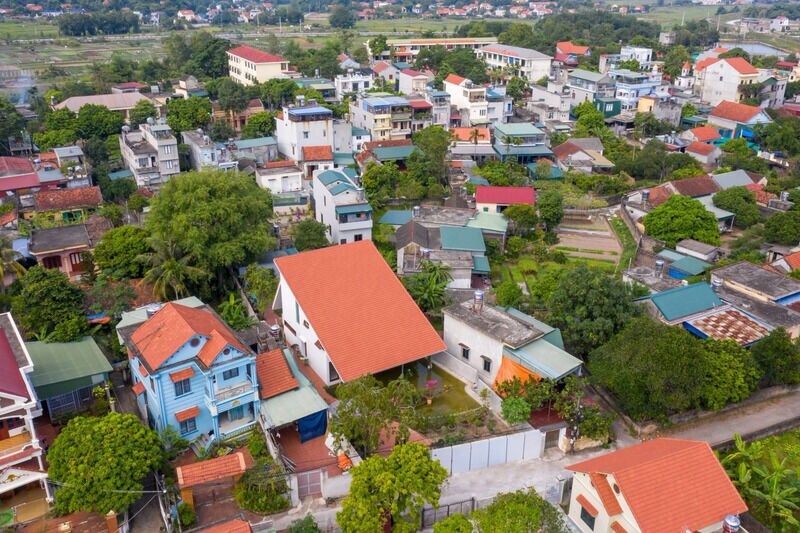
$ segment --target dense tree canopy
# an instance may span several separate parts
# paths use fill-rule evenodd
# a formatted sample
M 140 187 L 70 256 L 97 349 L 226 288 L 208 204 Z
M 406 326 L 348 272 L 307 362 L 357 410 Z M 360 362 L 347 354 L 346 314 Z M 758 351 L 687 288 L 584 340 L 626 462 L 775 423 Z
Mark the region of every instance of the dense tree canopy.
M 135 415 L 112 412 L 102 417 L 76 417 L 69 421 L 52 444 L 47 455 L 49 477 L 59 487 L 55 504 L 58 513 L 89 511 L 105 514 L 109 511 L 123 512 L 139 498 L 143 480 L 148 472 L 159 464 L 161 459 L 160 440 L 157 433 L 141 423 Z
M 793 384 L 800 383 L 800 347 L 797 342 L 790 337 L 784 328 L 776 328 L 767 336 L 752 346 L 751 351 L 761 372 L 761 379 L 762 385 L 767 386 L 782 384 Z
M 789 212 L 777 213 L 771 216 L 766 220 L 765 225 L 764 237 L 766 241 L 774 244 L 795 245 L 800 241 L 800 211 L 787 211 Z
M 352 28 L 356 22 L 356 18 L 351 8 L 344 6 L 346 5 L 338 5 L 332 10 L 328 20 L 331 27 L 336 28 Z
M 395 447 L 387 458 L 377 455 L 368 458 L 349 472 L 352 478 L 349 494 L 342 503 L 342 509 L 337 515 L 337 524 L 345 531 L 356 533 L 372 533 L 384 530 L 384 525 L 391 519 L 392 531 L 398 533 L 417 532 L 423 506 L 429 504 L 438 507 L 442 484 L 447 477 L 447 472 L 437 460 L 433 460 L 427 447 L 419 443 L 407 443 Z
M 297 250 L 302 251 L 321 248 L 330 245 L 327 236 L 328 226 L 312 218 L 307 218 L 292 227 L 291 232 L 294 245 Z
M 211 103 L 209 99 L 203 97 L 193 96 L 187 99 L 177 98 L 171 99 L 167 106 L 167 123 L 176 134 L 185 131 L 203 128 L 210 122 L 211 116 Z
M 582 265 L 568 273 L 560 280 L 549 302 L 549 321 L 553 326 L 561 328 L 566 344 L 570 352 L 581 357 L 586 356 L 590 351 L 606 342 L 624 326 L 636 312 L 632 299 L 632 291 L 630 286 L 597 270 L 591 270 Z
M 677 242 L 684 239 L 693 239 L 710 244 L 720 244 L 719 227 L 715 216 L 706 209 L 700 201 L 692 198 L 680 195 L 673 195 L 664 203 L 646 215 L 643 220 L 646 231 L 649 236 L 664 241 L 669 247 L 674 247 Z
M 97 245 L 94 252 L 94 258 L 97 265 L 102 271 L 115 278 L 137 278 L 142 276 L 144 266 L 138 257 L 148 252 L 150 247 L 147 241 L 148 235 L 146 231 L 136 226 L 122 226 L 111 230 L 104 234 L 102 239 Z
M 56 269 L 47 269 L 38 265 L 29 269 L 21 279 L 21 290 L 12 302 L 13 316 L 29 337 L 36 334 L 44 340 L 67 342 L 80 338 L 86 330 L 87 326 L 84 309 L 84 296 L 78 287 L 72 284 L 64 273 Z
M 755 194 L 744 186 L 738 186 L 717 192 L 713 197 L 713 205 L 731 212 L 735 214 L 734 224 L 738 227 L 743 228 L 747 228 L 758 222 L 761 218 L 761 214 L 756 204 L 756 199 Z
M 10 155 L 8 143 L 8 139 L 17 136 L 22 130 L 25 124 L 24 119 L 11 102 L 6 98 L 0 95 L 0 155 Z

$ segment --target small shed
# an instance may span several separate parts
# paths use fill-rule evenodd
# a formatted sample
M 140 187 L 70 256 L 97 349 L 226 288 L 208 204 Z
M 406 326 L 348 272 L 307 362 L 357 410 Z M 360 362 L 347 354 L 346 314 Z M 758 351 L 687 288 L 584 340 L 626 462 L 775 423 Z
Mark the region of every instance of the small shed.
M 675 279 L 681 279 L 702 274 L 708 268 L 712 266 L 708 263 L 692 257 L 686 256 L 674 262 L 669 267 L 668 274 Z
M 93 387 L 104 384 L 112 367 L 92 337 L 87 336 L 77 341 L 64 343 L 47 343 L 38 341 L 25 343 L 33 364 L 33 372 L 29 375 L 39 400 L 46 403 L 51 419 L 65 413 L 79 411 L 92 396 L 91 392 Z
M 691 239 L 685 239 L 678 242 L 675 249 L 678 252 L 706 262 L 712 263 L 718 260 L 722 250 L 719 247 Z

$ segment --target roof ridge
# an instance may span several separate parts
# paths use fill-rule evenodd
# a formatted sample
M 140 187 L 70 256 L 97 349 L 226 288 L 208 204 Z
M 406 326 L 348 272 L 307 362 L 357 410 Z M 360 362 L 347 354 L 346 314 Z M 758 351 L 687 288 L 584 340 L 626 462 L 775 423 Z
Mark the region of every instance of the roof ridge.
M 606 474 L 614 475 L 618 473 L 640 468 L 642 464 L 652 463 L 676 456 L 696 447 L 703 446 L 710 448 L 709 444 L 704 441 L 699 441 L 687 439 L 679 439 L 667 437 L 660 437 L 659 439 L 663 441 L 669 441 L 682 443 L 686 445 L 679 448 L 668 451 L 663 451 L 660 455 L 635 464 L 631 464 L 615 470 Z

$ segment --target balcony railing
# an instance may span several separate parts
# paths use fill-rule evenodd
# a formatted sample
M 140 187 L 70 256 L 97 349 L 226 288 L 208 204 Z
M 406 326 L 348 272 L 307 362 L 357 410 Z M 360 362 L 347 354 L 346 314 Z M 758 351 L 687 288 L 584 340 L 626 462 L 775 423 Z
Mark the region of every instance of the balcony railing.
M 36 443 L 32 442 L 31 434 L 27 431 L 23 431 L 23 432 L 15 436 L 0 440 L 0 458 L 8 456 L 19 452 L 28 447 L 33 447 Z
M 219 390 L 215 392 L 215 398 L 217 402 L 221 402 L 226 401 L 232 398 L 240 396 L 253 391 L 253 385 L 249 381 L 238 385 Z

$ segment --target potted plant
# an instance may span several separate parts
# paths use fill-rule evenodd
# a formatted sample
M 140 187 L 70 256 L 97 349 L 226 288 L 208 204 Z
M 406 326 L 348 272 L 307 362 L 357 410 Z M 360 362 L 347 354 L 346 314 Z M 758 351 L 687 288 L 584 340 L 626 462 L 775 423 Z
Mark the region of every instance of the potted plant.
M 426 381 L 425 388 L 423 394 L 426 400 L 428 405 L 431 405 L 434 398 L 439 395 L 441 391 L 440 389 L 438 380 L 434 379 L 429 379 L 431 380 Z

